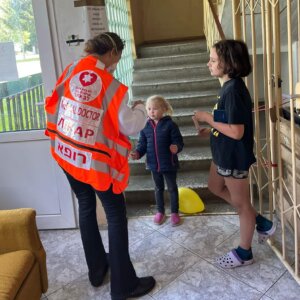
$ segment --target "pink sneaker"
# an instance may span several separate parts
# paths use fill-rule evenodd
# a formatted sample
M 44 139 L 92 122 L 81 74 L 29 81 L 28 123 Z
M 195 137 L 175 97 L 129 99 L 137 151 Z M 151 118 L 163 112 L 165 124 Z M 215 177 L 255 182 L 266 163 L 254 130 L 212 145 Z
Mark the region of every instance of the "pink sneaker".
M 173 226 L 177 226 L 181 224 L 181 219 L 178 213 L 172 213 L 171 216 L 171 225 Z
M 155 224 L 160 225 L 164 222 L 166 218 L 165 214 L 158 212 L 157 212 L 154 217 L 154 222 Z

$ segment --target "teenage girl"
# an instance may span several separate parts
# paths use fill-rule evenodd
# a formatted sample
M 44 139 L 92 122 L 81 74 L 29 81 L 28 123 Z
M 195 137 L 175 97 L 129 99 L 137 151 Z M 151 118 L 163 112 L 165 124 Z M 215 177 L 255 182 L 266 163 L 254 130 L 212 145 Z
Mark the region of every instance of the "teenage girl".
M 259 242 L 263 242 L 275 232 L 275 225 L 269 220 L 257 213 L 250 200 L 248 175 L 250 166 L 256 161 L 253 151 L 254 140 L 253 135 L 252 102 L 249 92 L 242 78 L 248 76 L 252 70 L 247 46 L 244 42 L 235 40 L 223 40 L 214 44 L 210 51 L 210 59 L 207 65 L 212 76 L 222 79 L 223 85 L 219 93 L 218 100 L 212 114 L 201 111 L 196 111 L 193 118 L 198 121 L 208 123 L 212 127 L 199 129 L 199 136 L 210 136 L 210 141 L 213 160 L 212 160 L 208 182 L 209 189 L 215 194 L 225 200 L 237 210 L 240 222 L 240 242 L 239 246 L 217 259 L 217 263 L 224 268 L 232 268 L 253 263 L 253 257 L 251 247 L 255 226 L 259 236 Z

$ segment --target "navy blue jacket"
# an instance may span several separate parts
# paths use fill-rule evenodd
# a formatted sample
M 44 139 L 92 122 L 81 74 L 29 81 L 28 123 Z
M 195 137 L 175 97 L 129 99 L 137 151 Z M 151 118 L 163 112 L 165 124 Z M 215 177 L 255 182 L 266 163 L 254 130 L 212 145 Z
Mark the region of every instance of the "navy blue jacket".
M 176 123 L 168 115 L 159 120 L 156 126 L 153 120 L 149 119 L 146 124 L 144 128 L 140 133 L 138 144 L 136 150 L 139 154 L 140 158 L 147 153 L 146 162 L 146 167 L 152 171 L 160 172 L 171 171 L 176 171 L 179 167 L 179 163 L 177 154 L 172 154 L 169 148 L 171 144 L 175 144 L 178 148 L 178 153 L 182 150 L 184 145 L 182 136 Z

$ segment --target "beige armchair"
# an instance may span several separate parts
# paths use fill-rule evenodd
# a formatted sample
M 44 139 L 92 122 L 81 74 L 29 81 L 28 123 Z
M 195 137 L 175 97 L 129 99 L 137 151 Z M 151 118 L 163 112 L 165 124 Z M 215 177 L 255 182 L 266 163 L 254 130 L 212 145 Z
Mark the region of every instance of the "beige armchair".
M 36 224 L 36 214 L 35 210 L 28 208 L 20 208 L 22 209 L 4 210 L 0 210 L 0 300 L 10 300 L 15 299 L 22 300 L 29 299 L 31 300 L 40 299 L 42 294 L 46 292 L 48 287 L 48 282 L 46 266 L 46 254 L 40 239 Z

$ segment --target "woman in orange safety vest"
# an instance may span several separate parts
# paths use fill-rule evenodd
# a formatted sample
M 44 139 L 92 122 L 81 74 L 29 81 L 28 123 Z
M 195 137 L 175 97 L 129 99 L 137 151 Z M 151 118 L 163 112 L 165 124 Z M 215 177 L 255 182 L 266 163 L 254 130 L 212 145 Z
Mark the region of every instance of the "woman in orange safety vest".
M 112 74 L 121 57 L 124 43 L 116 33 L 107 32 L 99 35 L 88 41 L 85 46 L 86 57 L 74 62 L 68 66 L 58 80 L 51 96 L 46 98 L 47 127 L 46 133 L 50 138 L 52 155 L 66 175 L 79 203 L 79 224 L 88 270 L 89 279 L 92 285 L 96 287 L 101 286 L 109 267 L 111 271 L 111 297 L 115 300 L 122 300 L 128 298 L 141 296 L 149 292 L 155 285 L 155 280 L 152 276 L 138 278 L 131 262 L 128 250 L 128 234 L 125 202 L 123 193 L 128 183 L 129 172 L 128 161 L 128 156 L 131 146 L 127 136 L 136 134 L 145 126 L 147 115 L 142 101 L 135 101 L 131 108 L 127 105 L 128 101 L 127 87 L 115 79 Z M 96 193 L 101 201 L 107 216 L 109 241 L 109 255 L 105 251 L 99 231 L 96 216 Z

